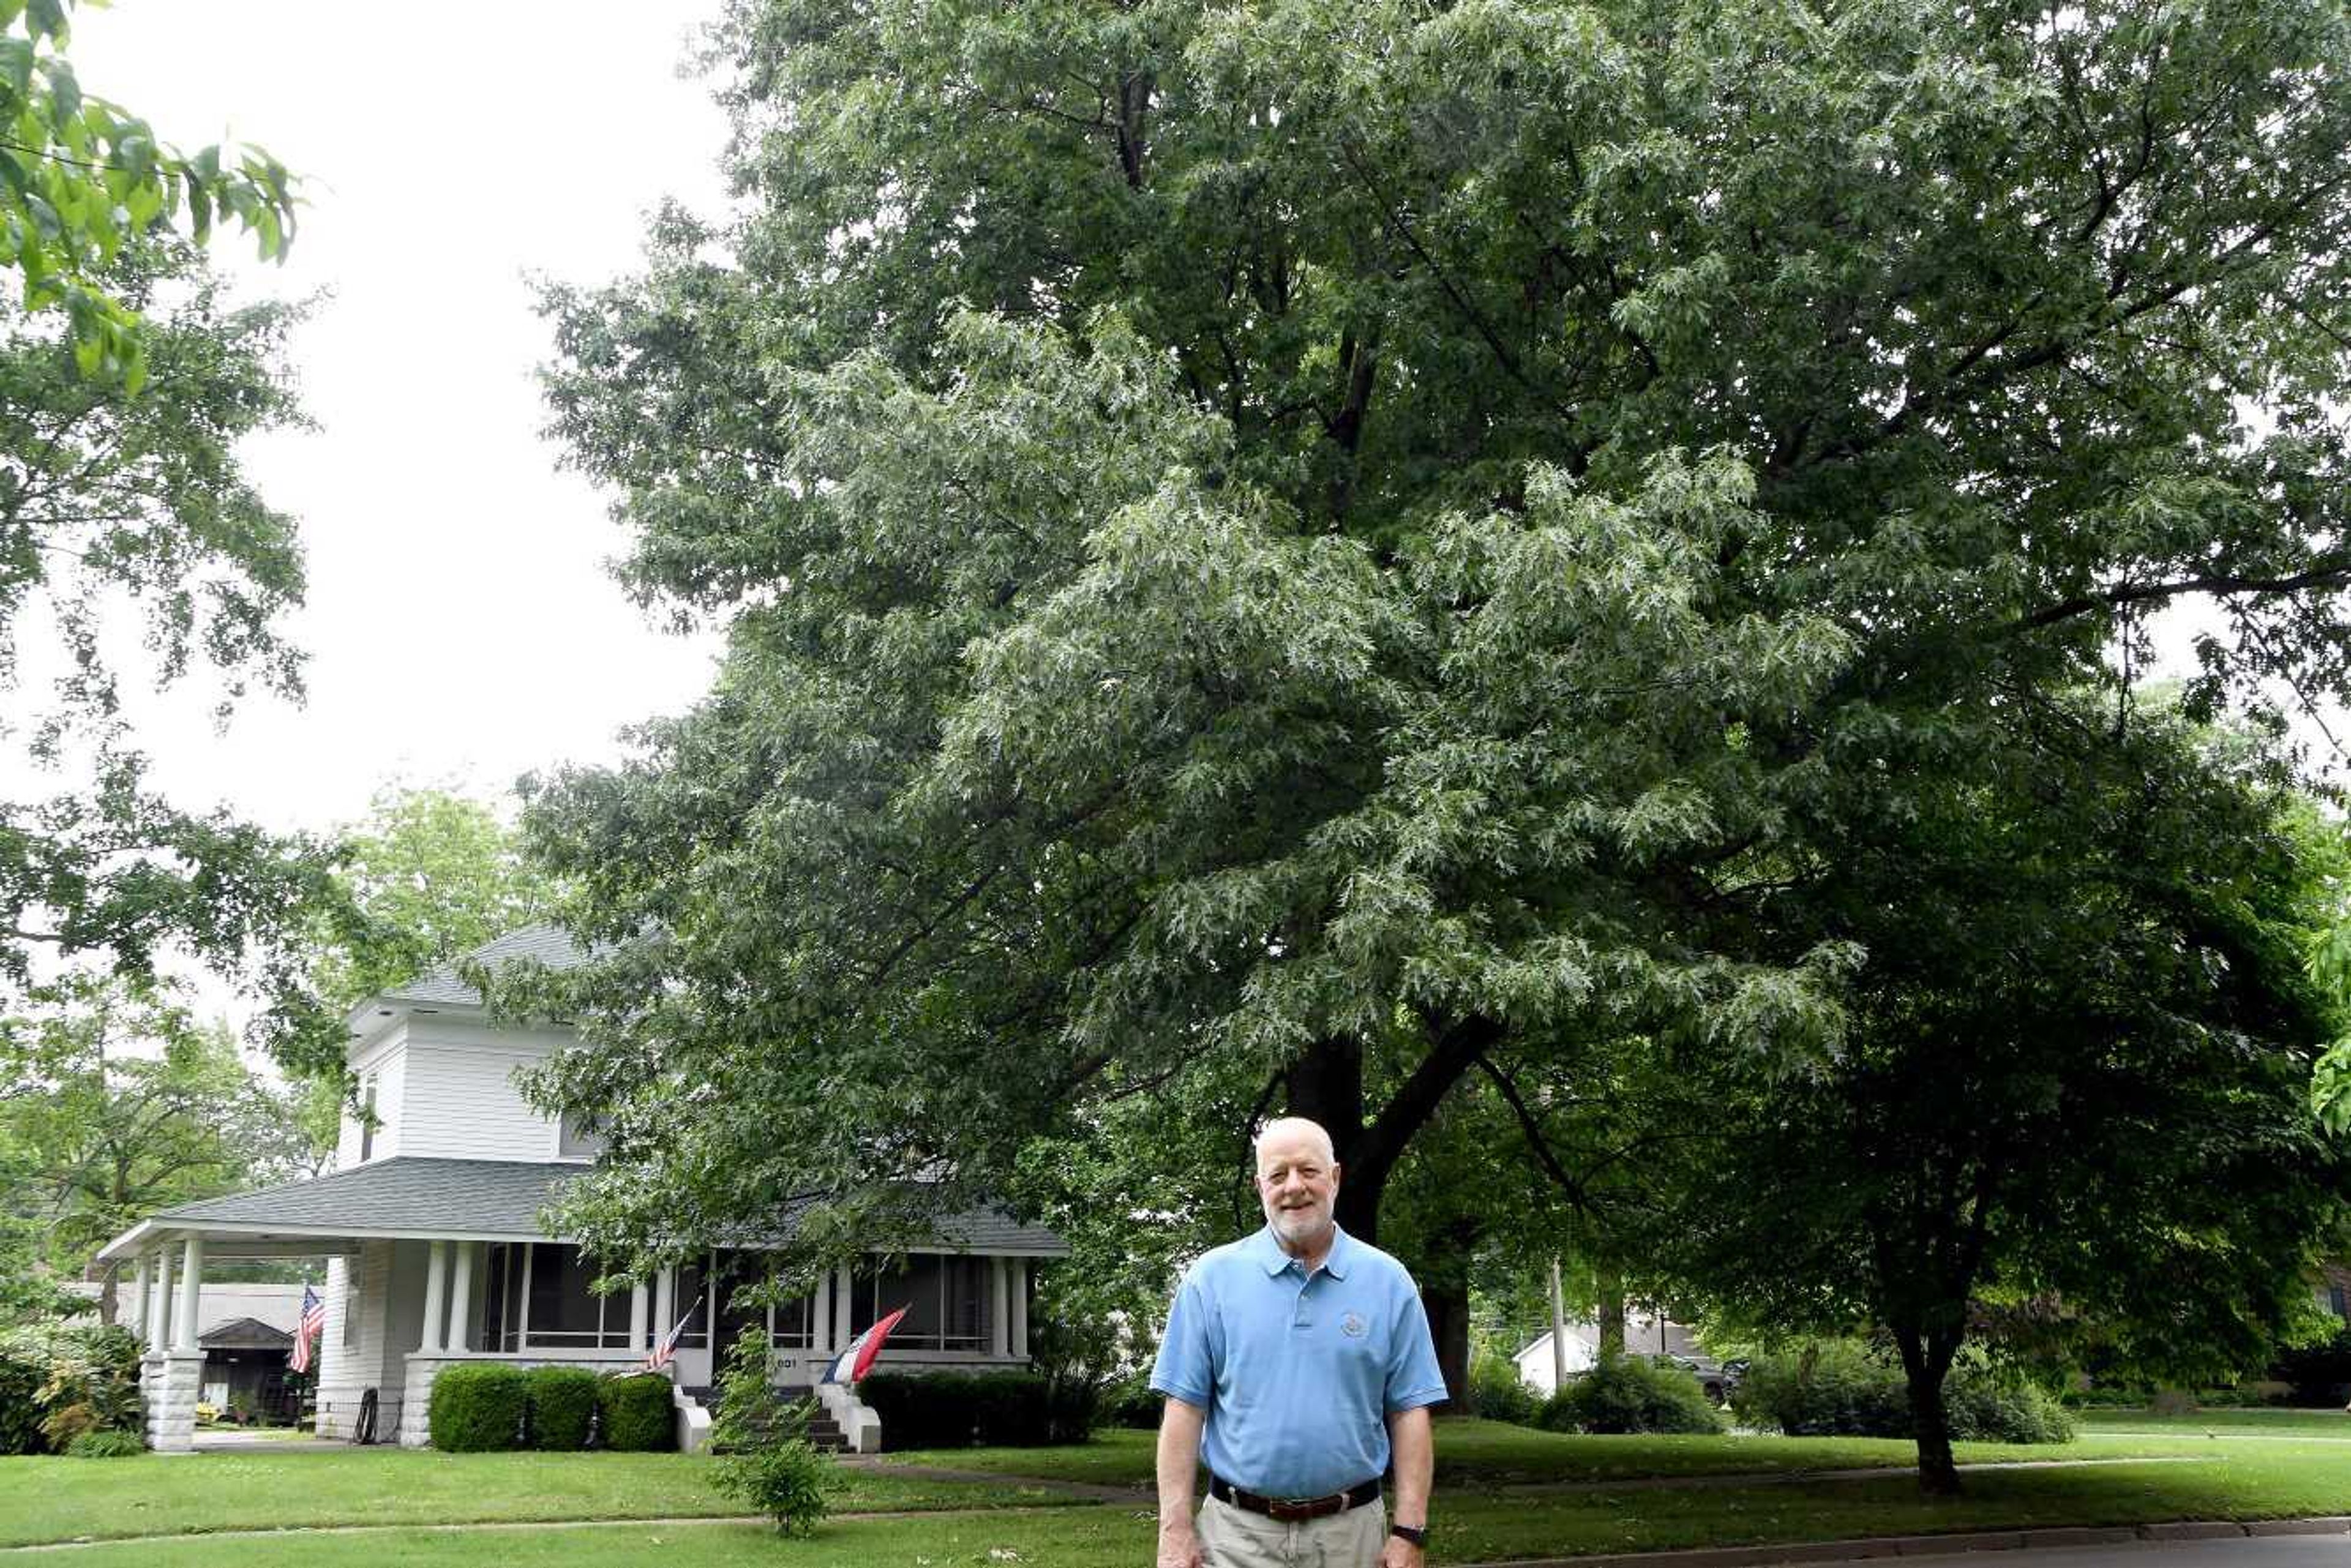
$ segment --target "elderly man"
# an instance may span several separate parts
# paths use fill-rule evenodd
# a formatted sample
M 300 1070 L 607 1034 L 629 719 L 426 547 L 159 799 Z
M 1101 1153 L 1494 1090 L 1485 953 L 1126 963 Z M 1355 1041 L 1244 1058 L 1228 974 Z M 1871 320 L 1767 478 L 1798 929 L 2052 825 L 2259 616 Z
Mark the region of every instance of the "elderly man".
M 1269 1124 L 1256 1142 L 1257 1182 L 1268 1226 L 1251 1237 L 1209 1251 L 1188 1271 L 1177 1292 L 1151 1384 L 1166 1400 L 1157 1448 L 1160 1568 L 1421 1568 L 1433 1460 L 1429 1407 L 1447 1397 L 1424 1310 L 1408 1272 L 1392 1257 L 1340 1231 L 1332 1210 L 1341 1176 L 1328 1133 L 1314 1122 L 1290 1117 Z M 1383 1518 L 1380 1479 L 1394 1460 L 1395 1526 Z M 1207 1499 L 1193 1517 L 1194 1472 L 1204 1458 L 1210 1475 Z

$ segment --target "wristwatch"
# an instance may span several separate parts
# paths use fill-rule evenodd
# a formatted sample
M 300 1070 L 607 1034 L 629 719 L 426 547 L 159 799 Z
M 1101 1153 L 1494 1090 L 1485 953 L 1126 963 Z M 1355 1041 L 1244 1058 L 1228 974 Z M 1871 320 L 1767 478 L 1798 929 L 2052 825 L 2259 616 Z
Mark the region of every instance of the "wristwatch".
M 1390 1533 L 1417 1547 L 1426 1547 L 1427 1531 L 1426 1525 L 1417 1527 L 1397 1523 L 1391 1526 Z

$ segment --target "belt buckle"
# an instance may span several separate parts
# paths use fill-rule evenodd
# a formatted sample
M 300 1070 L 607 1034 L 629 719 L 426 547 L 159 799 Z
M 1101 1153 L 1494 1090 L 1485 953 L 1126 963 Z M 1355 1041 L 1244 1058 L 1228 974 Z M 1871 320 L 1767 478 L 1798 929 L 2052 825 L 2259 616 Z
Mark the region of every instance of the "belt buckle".
M 1300 1521 L 1321 1517 L 1326 1510 L 1322 1507 L 1331 1500 L 1324 1498 L 1297 1498 L 1270 1499 L 1270 1516 L 1283 1521 Z

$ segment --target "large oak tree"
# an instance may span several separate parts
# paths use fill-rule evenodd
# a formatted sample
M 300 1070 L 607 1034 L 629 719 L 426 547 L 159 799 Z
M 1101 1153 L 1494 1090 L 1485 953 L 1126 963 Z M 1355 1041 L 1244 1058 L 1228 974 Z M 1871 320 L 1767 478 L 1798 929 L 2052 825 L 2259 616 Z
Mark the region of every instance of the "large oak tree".
M 1863 945 L 1782 913 L 1903 769 L 2013 744 L 2002 713 L 2022 695 L 2111 686 L 2147 613 L 2191 596 L 2219 609 L 2194 703 L 2209 710 L 2273 674 L 2326 693 L 2345 685 L 2343 455 L 2328 402 L 2346 383 L 2346 19 L 2330 0 L 1941 7 L 1765 4 L 934 4 L 742 0 L 722 29 L 738 216 L 660 219 L 642 277 L 552 294 L 554 423 L 577 466 L 618 493 L 626 580 L 645 601 L 728 628 L 726 667 L 704 704 L 646 727 L 632 763 L 546 779 L 531 824 L 607 962 L 512 993 L 579 1019 L 593 1044 L 547 1082 L 549 1100 L 596 1108 L 614 1134 L 606 1172 L 569 1190 L 580 1235 L 622 1250 L 807 1199 L 811 1251 L 1003 1186 L 1038 1135 L 1084 1138 L 1110 1105 L 1200 1078 L 1238 1107 L 1281 1102 L 1333 1127 L 1347 1170 L 1342 1220 L 1374 1234 L 1391 1172 L 1458 1084 L 1514 1082 L 1610 1039 L 1802 1060 L 1838 1042 Z

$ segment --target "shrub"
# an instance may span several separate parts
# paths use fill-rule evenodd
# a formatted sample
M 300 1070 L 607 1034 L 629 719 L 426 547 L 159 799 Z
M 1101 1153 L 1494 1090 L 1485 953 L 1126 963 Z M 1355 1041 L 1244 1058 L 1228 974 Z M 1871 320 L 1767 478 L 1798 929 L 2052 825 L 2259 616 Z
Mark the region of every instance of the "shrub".
M 773 1440 L 799 1436 L 804 1431 L 805 1415 L 800 1406 L 787 1404 L 774 1385 L 774 1355 L 763 1328 L 747 1324 L 726 1353 L 710 1432 L 710 1445 L 717 1452 L 751 1451 Z
M 0 1456 L 47 1453 L 49 1446 L 42 1430 L 42 1414 L 38 1396 L 47 1377 L 43 1368 L 28 1360 L 12 1355 L 0 1355 Z
M 64 1451 L 69 1457 L 88 1458 L 106 1458 L 135 1456 L 145 1452 L 144 1441 L 136 1433 L 116 1429 L 89 1431 L 74 1438 Z
M 2351 1396 L 2351 1326 L 2346 1326 L 2330 1341 L 2282 1352 L 2273 1370 L 2279 1381 L 2290 1385 L 2286 1398 L 2294 1405 L 2314 1407 L 2341 1407 Z
M 718 1461 L 716 1480 L 721 1490 L 775 1518 L 778 1531 L 787 1535 L 810 1534 L 828 1511 L 823 1488 L 831 1462 L 801 1437 L 758 1442 L 749 1448 L 725 1456 Z
M 576 1451 L 587 1447 L 596 1411 L 598 1378 L 589 1369 L 569 1366 L 538 1366 L 525 1372 L 530 1447 L 538 1450 Z
M 1102 1426 L 1130 1429 L 1155 1430 L 1160 1426 L 1164 1410 L 1164 1396 L 1149 1386 L 1147 1373 L 1140 1372 L 1107 1386 L 1099 1396 L 1096 1419 Z
M 1733 1402 L 1742 1422 L 1760 1427 L 1776 1427 L 1789 1436 L 1914 1437 L 1906 1380 L 1900 1368 L 1852 1342 L 1831 1342 L 1808 1347 L 1802 1354 L 1760 1357 L 1752 1364 Z M 1945 1383 L 1945 1401 L 1952 1439 L 2039 1444 L 2064 1443 L 2074 1437 L 2074 1421 L 2046 1391 L 1975 1358 L 1959 1364 Z
M 858 1396 L 881 1416 L 883 1446 L 890 1450 L 985 1445 L 1025 1447 L 1079 1439 L 1062 1435 L 1078 1414 L 1067 1406 L 1057 1409 L 1054 1396 L 1044 1378 L 1033 1373 L 1013 1372 L 971 1375 L 943 1372 L 919 1375 L 898 1373 L 871 1375 L 858 1385 Z
M 1720 1420 L 1698 1381 L 1685 1372 L 1628 1355 L 1606 1357 L 1546 1402 L 1538 1415 L 1538 1424 L 1550 1429 L 1610 1434 L 1653 1433 L 1708 1433 L 1720 1431 Z
M 1471 1365 L 1468 1401 L 1472 1413 L 1479 1417 L 1524 1425 L 1533 1424 L 1541 1397 L 1520 1378 L 1515 1361 L 1506 1356 L 1489 1354 L 1475 1358 Z
M 80 1437 L 102 1429 L 97 1411 L 88 1401 L 78 1401 L 50 1406 L 40 1424 L 50 1450 L 64 1453 Z
M 675 1446 L 675 1428 L 672 1382 L 666 1377 L 651 1373 L 605 1377 L 597 1383 L 596 1395 L 601 1416 L 602 1438 L 605 1448 L 624 1451 L 668 1451 Z
M 428 1415 L 430 1437 L 433 1446 L 445 1452 L 475 1452 L 510 1449 L 519 1447 L 528 1403 L 528 1381 L 524 1371 L 502 1363 L 462 1363 L 443 1368 L 432 1385 Z

